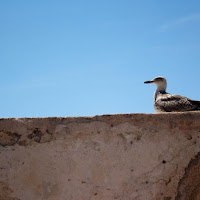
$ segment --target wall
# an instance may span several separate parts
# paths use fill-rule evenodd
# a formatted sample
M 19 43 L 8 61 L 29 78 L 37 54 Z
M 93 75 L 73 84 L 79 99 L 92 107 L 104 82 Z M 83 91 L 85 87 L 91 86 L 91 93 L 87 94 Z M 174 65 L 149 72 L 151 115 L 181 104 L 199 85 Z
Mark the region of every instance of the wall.
M 75 118 L 34 118 L 12 119 L 0 119 L 0 200 L 117 200 L 199 200 L 200 198 L 200 121 L 200 113 L 196 112 L 188 112 L 187 113 L 143 114 L 106 115 L 102 116 Z

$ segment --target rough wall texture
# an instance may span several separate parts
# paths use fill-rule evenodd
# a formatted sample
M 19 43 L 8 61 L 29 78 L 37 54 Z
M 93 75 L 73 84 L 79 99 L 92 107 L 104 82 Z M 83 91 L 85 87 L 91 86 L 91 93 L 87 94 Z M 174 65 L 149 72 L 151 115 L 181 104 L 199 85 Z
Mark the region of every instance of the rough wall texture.
M 0 119 L 0 200 L 116 200 L 200 200 L 200 113 L 196 112 L 188 112 L 186 113 L 158 114 L 141 114 L 111 115 L 77 118 L 46 118 L 4 119 Z

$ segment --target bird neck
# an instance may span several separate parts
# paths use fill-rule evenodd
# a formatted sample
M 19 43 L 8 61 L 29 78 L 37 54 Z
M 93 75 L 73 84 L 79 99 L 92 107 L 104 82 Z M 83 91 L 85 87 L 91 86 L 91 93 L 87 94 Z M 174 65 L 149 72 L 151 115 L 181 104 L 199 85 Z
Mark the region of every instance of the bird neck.
M 166 90 L 162 90 L 157 88 L 157 90 L 155 92 L 154 97 L 154 101 L 158 100 L 156 99 L 159 98 L 161 95 L 166 94 Z
M 159 84 L 161 85 L 157 85 L 157 87 L 156 92 L 165 93 L 166 91 L 166 84 Z

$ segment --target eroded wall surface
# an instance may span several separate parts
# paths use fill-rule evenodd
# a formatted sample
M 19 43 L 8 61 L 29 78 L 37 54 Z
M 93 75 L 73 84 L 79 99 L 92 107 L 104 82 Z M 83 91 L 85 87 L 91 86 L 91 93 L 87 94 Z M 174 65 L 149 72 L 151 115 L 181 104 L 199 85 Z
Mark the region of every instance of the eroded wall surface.
M 90 117 L 74 118 L 46 118 L 0 119 L 0 200 L 117 200 L 200 200 L 200 113 L 196 112 L 188 112 L 186 113 L 154 114 L 142 114 L 110 115 Z

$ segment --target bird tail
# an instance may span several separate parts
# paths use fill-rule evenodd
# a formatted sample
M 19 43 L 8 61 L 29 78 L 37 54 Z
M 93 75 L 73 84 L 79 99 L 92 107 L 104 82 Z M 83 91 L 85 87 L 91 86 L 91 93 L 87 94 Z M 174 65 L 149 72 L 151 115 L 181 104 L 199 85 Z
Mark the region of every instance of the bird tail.
M 196 106 L 196 110 L 200 110 L 200 101 L 192 100 L 190 100 L 191 103 Z

